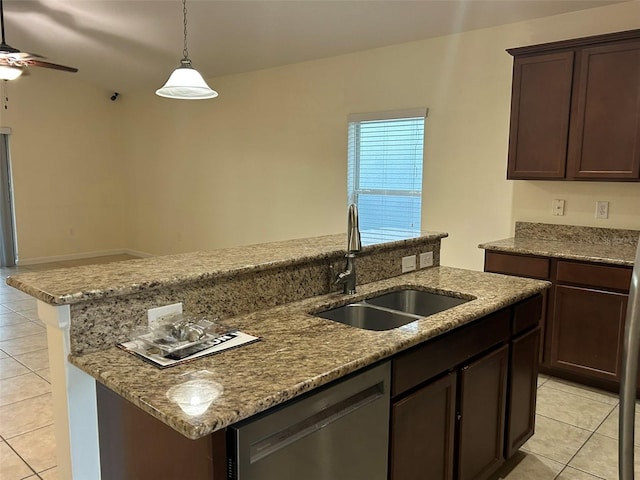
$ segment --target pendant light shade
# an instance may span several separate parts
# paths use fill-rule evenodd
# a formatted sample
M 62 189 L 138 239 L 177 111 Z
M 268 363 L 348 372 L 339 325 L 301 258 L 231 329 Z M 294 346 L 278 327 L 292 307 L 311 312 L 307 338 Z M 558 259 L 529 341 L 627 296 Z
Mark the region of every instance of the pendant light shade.
M 156 91 L 157 95 L 168 98 L 181 99 L 206 99 L 215 98 L 219 94 L 207 85 L 203 78 L 197 70 L 193 68 L 190 61 L 182 60 L 181 65 L 171 75 L 163 87 Z
M 187 19 L 186 0 L 183 0 L 183 12 L 184 40 L 183 57 L 180 65 L 170 76 L 164 86 L 156 91 L 157 95 L 167 98 L 192 100 L 203 99 L 208 99 L 217 97 L 218 93 L 209 87 L 201 75 L 192 65 L 188 55 L 187 42 Z

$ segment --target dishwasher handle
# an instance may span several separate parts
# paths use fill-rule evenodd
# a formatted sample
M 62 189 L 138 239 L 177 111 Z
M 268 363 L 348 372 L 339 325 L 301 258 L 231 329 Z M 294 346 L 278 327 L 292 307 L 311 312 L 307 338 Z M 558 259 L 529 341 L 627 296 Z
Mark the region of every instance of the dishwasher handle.
M 250 445 L 250 463 L 254 463 L 321 429 L 379 399 L 384 396 L 384 382 L 380 382 L 328 407 L 286 428 L 272 434 L 261 440 Z

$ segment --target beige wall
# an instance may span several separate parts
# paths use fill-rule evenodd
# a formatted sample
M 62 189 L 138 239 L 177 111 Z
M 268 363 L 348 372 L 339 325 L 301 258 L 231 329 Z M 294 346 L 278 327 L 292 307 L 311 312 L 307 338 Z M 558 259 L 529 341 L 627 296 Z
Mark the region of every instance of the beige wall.
M 426 126 L 423 228 L 450 232 L 443 244 L 442 264 L 482 269 L 482 253 L 476 244 L 512 235 L 514 220 L 554 221 L 640 228 L 640 184 L 513 182 L 505 180 L 512 61 L 505 48 L 640 27 L 640 2 L 634 2 L 255 72 L 210 79 L 210 84 L 221 93 L 218 99 L 200 102 L 183 102 L 157 98 L 151 90 L 124 94 L 115 104 L 108 101 L 108 92 L 60 81 L 58 72 L 27 79 L 47 79 L 34 98 L 26 83 L 15 90 L 17 100 L 12 102 L 15 165 L 19 157 L 29 158 L 30 168 L 15 166 L 19 224 L 21 253 L 33 257 L 122 247 L 157 254 L 199 250 L 344 231 L 346 220 L 346 118 L 349 113 L 427 106 L 431 110 Z M 611 220 L 595 222 L 590 204 L 598 200 L 611 201 Z M 559 218 L 549 215 L 552 198 L 567 199 L 567 216 Z M 70 97 L 83 100 L 71 105 Z M 77 239 L 68 234 L 73 227 Z
M 157 98 L 150 91 L 129 97 L 125 103 L 128 131 L 125 150 L 129 156 L 130 240 L 132 248 L 160 254 L 336 232 L 344 229 L 346 153 L 346 116 L 350 113 L 423 106 L 431 108 L 426 130 L 423 228 L 450 232 L 443 245 L 443 264 L 482 269 L 482 252 L 476 248 L 479 242 L 511 236 L 514 219 L 552 221 L 549 198 L 567 198 L 567 222 L 594 224 L 592 217 L 574 217 L 577 196 L 611 201 L 611 226 L 640 226 L 637 208 L 640 185 L 576 185 L 563 182 L 541 188 L 537 182 L 510 182 L 505 180 L 512 59 L 504 50 L 510 47 L 640 27 L 639 2 L 619 5 L 283 67 L 214 79 L 209 83 L 221 93 L 218 99 L 200 103 L 178 102 Z
M 0 114 L 0 125 L 13 128 L 10 139 L 19 258 L 26 262 L 70 256 L 91 252 L 109 252 L 126 248 L 124 237 L 123 204 L 122 157 L 117 130 L 117 108 L 109 99 L 109 93 L 76 80 L 72 75 L 39 68 L 28 76 L 8 84 L 8 109 Z

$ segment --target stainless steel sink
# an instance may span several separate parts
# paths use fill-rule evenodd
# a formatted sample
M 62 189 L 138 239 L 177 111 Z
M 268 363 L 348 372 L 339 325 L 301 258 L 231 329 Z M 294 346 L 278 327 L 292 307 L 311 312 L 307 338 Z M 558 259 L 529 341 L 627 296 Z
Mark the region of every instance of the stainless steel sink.
M 378 307 L 362 302 L 346 305 L 314 314 L 319 317 L 349 325 L 363 329 L 380 331 L 393 329 L 416 320 L 420 317 Z
M 391 292 L 359 302 L 349 304 L 317 313 L 315 316 L 335 321 L 362 329 L 382 331 L 396 328 L 417 320 L 443 311 L 469 301 L 468 299 L 411 289 L 404 289 Z
M 417 315 L 424 317 L 435 314 L 461 304 L 468 302 L 470 300 L 439 294 L 417 290 L 408 289 L 395 291 L 376 297 L 366 300 L 370 304 Z

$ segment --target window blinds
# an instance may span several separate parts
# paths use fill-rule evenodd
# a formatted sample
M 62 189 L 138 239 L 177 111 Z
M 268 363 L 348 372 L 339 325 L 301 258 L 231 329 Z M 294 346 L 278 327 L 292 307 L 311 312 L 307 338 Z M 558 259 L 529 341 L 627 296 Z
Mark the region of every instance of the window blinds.
M 360 227 L 362 231 L 379 232 L 387 238 L 397 230 L 400 237 L 403 231 L 420 232 L 424 136 L 424 121 L 426 114 L 426 108 L 407 112 L 388 112 L 380 114 L 357 114 L 349 117 L 348 172 L 348 191 L 349 203 L 356 203 L 359 209 Z

